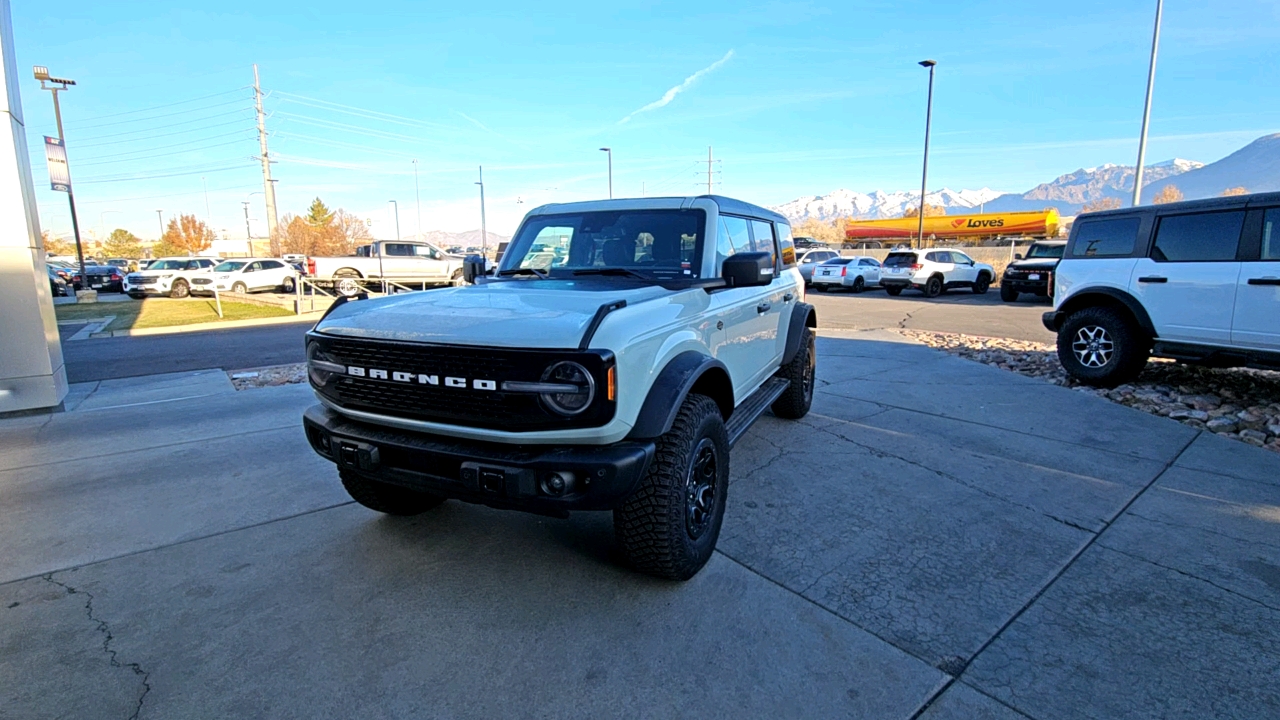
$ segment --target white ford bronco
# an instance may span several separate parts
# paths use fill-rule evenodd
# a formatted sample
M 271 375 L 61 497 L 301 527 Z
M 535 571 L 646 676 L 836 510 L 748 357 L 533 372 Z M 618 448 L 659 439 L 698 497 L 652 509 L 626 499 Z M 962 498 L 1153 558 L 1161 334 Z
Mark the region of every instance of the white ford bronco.
M 761 207 L 718 196 L 614 200 L 542 206 L 527 214 L 491 278 L 478 257 L 467 258 L 467 285 L 375 299 L 340 300 L 307 335 L 308 377 L 321 403 L 304 412 L 305 435 L 316 452 L 337 465 L 344 486 L 356 502 L 395 516 L 419 514 L 450 498 L 561 517 L 573 510 L 611 510 L 618 547 L 635 569 L 664 578 L 689 579 L 708 561 L 717 541 L 726 507 L 730 449 L 766 409 L 783 418 L 801 418 L 810 408 L 814 390 L 816 314 L 805 298 L 787 219 Z

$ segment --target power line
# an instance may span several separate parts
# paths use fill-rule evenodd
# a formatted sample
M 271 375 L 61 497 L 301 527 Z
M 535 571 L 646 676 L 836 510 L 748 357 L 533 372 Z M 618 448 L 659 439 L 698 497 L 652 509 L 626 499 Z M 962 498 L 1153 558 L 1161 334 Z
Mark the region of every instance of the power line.
M 98 200 L 92 200 L 80 204 L 101 204 L 153 199 L 160 199 L 202 194 L 203 190 L 197 190 L 191 192 L 129 197 L 123 198 L 114 198 Z M 246 190 L 258 186 L 255 184 L 250 184 L 210 189 L 210 192 L 220 192 Z
M 135 118 L 94 125 L 73 125 L 74 128 L 87 129 L 94 129 L 125 124 L 144 122 L 183 115 L 226 106 L 228 105 L 241 103 L 243 99 L 235 99 L 198 108 L 193 108 L 176 112 L 139 118 Z
M 158 157 L 164 157 L 183 154 L 232 145 L 242 142 L 242 139 L 241 139 L 210 145 L 165 153 L 152 153 L 148 150 L 127 154 L 135 154 L 142 153 L 146 155 L 146 159 Z M 115 159 L 99 160 L 92 162 L 77 162 L 77 167 L 82 167 L 123 162 L 117 158 Z M 138 160 L 142 158 L 132 158 L 132 160 Z M 131 161 L 127 158 L 124 162 Z
M 241 91 L 246 89 L 242 87 L 234 90 L 230 90 L 181 101 L 134 110 L 89 117 L 87 118 L 80 118 L 77 122 L 91 122 L 96 120 L 152 111 L 203 100 L 221 96 Z
M 114 138 L 151 132 L 158 129 L 183 125 L 224 117 L 240 113 L 251 108 L 240 108 L 230 111 L 206 116 L 185 121 L 170 123 L 157 127 L 139 129 L 137 130 L 120 132 L 81 138 L 83 140 L 91 141 L 109 138 Z M 87 147 L 92 145 L 81 145 L 77 144 L 80 147 Z
M 119 158 L 132 155 L 149 154 L 156 150 L 162 150 L 202 143 L 211 140 L 234 136 L 243 135 L 247 132 L 247 128 L 204 138 L 165 145 L 148 147 L 144 149 L 104 155 L 89 156 L 84 159 L 77 157 L 77 166 L 83 166 L 87 164 L 93 164 L 97 161 L 112 158 Z M 37 148 L 42 156 L 43 148 Z M 81 162 L 86 159 L 91 162 Z
M 422 138 L 366 128 L 330 120 L 324 120 L 303 115 L 299 115 L 282 111 L 275 113 L 303 124 L 326 129 L 344 130 L 380 139 L 431 144 L 440 145 L 444 143 L 433 143 L 427 142 Z
M 146 141 L 152 139 L 184 134 L 242 123 L 244 120 L 238 119 L 230 121 L 198 128 L 190 128 L 173 132 L 153 135 L 142 138 L 135 138 L 99 143 L 80 144 L 76 143 L 74 147 L 77 149 Z
M 313 107 L 356 116 L 399 124 L 432 129 L 457 129 L 452 126 L 382 112 L 289 93 L 281 91 L 274 92 L 286 99 L 281 102 L 292 102 Z M 309 106 L 308 102 L 317 104 Z
M 77 184 L 96 184 L 120 182 L 127 182 L 166 178 L 205 173 L 211 173 L 251 167 L 250 165 L 239 164 L 223 167 L 206 168 L 195 166 L 181 166 L 173 168 L 168 168 L 164 170 L 179 170 L 183 167 L 199 167 L 186 172 L 167 172 L 163 174 L 147 175 L 138 175 L 122 177 L 107 176 L 102 178 L 90 179 L 77 179 Z

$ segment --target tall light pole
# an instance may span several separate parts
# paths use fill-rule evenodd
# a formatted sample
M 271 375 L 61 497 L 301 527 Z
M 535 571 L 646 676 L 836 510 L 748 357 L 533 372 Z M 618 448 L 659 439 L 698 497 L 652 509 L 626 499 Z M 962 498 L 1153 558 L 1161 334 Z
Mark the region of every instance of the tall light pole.
M 418 171 L 418 159 L 413 159 L 415 186 L 416 218 L 416 239 L 422 240 L 421 221 L 421 210 L 419 186 Z
M 936 61 L 932 60 L 919 61 L 919 65 L 929 68 L 928 100 L 927 105 L 926 122 L 922 176 L 922 185 L 920 203 L 917 242 L 917 247 L 923 247 L 923 227 L 925 215 L 929 142 L 930 135 L 932 100 L 932 94 Z
M 607 154 L 608 162 L 608 197 L 612 200 L 612 156 L 610 147 L 603 147 L 598 149 Z
M 1140 137 L 1139 150 L 1134 179 L 1134 188 L 1132 206 L 1139 206 L 1142 187 L 1142 181 L 1151 108 L 1159 38 L 1162 16 L 1163 0 L 1157 0 L 1157 4 L 1146 94 Z
M 42 89 L 50 91 L 52 95 L 58 138 L 65 154 L 65 139 L 60 112 L 58 93 L 76 84 L 73 80 L 51 77 L 46 66 L 33 66 L 34 78 L 40 81 Z M 66 190 L 68 198 L 71 218 L 81 276 L 87 289 L 87 276 L 73 193 L 70 181 L 69 161 L 67 164 L 67 183 Z
M 397 242 L 401 239 L 398 209 L 398 205 L 397 201 L 393 199 L 388 201 L 393 205 L 395 222 L 396 236 Z
M 487 232 L 485 212 L 484 187 L 483 176 L 483 167 L 479 165 L 479 179 L 475 184 L 479 186 L 480 194 L 480 208 L 481 220 L 482 242 L 482 257 L 486 258 L 487 264 Z
M 165 230 L 162 214 L 162 210 L 158 209 L 155 212 L 157 213 L 158 221 L 160 229 L 160 235 L 157 241 L 162 241 Z
M 246 238 L 248 249 L 248 257 L 252 257 L 254 255 L 253 250 L 249 212 L 249 208 L 250 202 L 246 200 L 241 203 L 243 207 L 246 227 Z

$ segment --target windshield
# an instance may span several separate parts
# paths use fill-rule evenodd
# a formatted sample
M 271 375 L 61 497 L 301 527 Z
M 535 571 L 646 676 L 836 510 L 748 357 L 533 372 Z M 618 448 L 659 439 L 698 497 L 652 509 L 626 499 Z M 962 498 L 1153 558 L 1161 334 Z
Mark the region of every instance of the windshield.
M 226 261 L 213 268 L 213 272 L 220 272 L 225 273 L 238 271 L 246 265 L 246 262 L 242 261 Z
M 853 261 L 853 258 L 834 258 L 824 262 L 823 264 L 828 265 L 846 265 Z
M 147 267 L 148 270 L 177 270 L 184 269 L 187 261 L 183 260 L 162 260 L 153 263 Z
M 638 210 L 634 211 L 600 211 L 533 217 L 525 223 L 502 255 L 500 272 L 527 270 L 542 271 L 549 276 L 566 277 L 613 268 L 656 278 L 698 278 L 706 213 L 701 210 Z
M 1029 248 L 1026 258 L 1062 258 L 1064 254 L 1065 245 L 1056 245 L 1034 244 Z

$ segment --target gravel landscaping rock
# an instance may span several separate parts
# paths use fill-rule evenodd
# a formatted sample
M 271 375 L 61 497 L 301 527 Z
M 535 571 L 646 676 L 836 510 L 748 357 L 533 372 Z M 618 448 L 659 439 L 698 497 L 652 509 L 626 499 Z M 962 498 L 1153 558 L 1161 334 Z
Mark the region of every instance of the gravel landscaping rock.
M 229 371 L 228 375 L 235 389 L 239 390 L 302 383 L 307 381 L 306 363 L 290 364 L 252 369 Z
M 898 330 L 905 336 L 964 358 L 1098 396 L 1151 414 L 1160 415 L 1193 427 L 1280 453 L 1280 373 L 1240 368 L 1226 369 L 1205 368 L 1159 359 L 1152 360 L 1137 381 L 1108 390 L 1079 385 L 1066 375 L 1059 362 L 1054 344 L 914 330 Z

